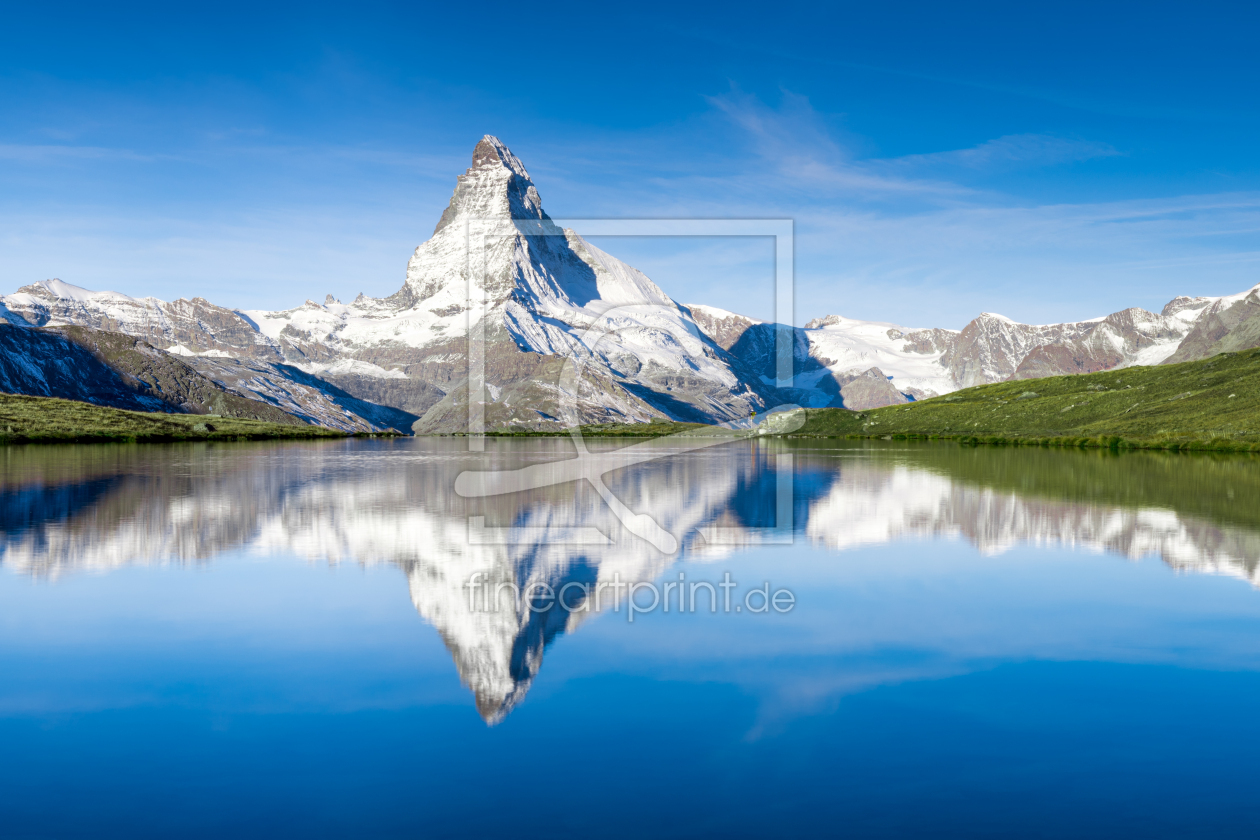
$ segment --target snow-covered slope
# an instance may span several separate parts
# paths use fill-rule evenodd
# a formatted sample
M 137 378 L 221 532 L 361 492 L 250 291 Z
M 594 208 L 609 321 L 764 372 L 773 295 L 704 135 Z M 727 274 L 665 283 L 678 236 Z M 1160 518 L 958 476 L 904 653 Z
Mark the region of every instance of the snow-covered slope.
M 92 292 L 55 279 L 31 285 L 0 299 L 9 322 L 22 325 L 77 324 L 143 337 L 158 348 L 197 359 L 225 361 L 201 366 L 227 386 L 244 393 L 227 360 L 249 363 L 260 376 L 251 391 L 264 399 L 284 391 L 282 362 L 361 398 L 427 417 L 420 425 L 426 432 L 467 428 L 470 331 L 484 339 L 486 420 L 489 425 L 549 425 L 563 420 L 647 420 L 655 416 L 714 421 L 741 418 L 768 401 L 765 387 L 742 380 L 727 355 L 650 278 L 551 222 L 525 166 L 498 139 L 487 136 L 476 145 L 471 166 L 459 179 L 452 199 L 431 237 L 411 256 L 402 289 L 385 299 L 360 297 L 347 305 L 330 297 L 283 311 L 228 310 L 201 299 L 167 302 L 110 292 Z M 584 361 L 580 382 L 565 381 L 563 367 L 567 358 Z M 305 403 L 304 415 L 317 420 L 331 415 L 318 401 Z
M 137 298 L 111 291 L 99 292 L 87 290 L 53 278 L 28 285 L 11 294 L 0 296 L 0 313 L 8 322 L 18 326 L 45 326 L 76 325 L 123 333 L 145 339 L 152 346 L 189 355 L 210 355 L 281 360 L 280 346 L 264 336 L 238 314 L 199 298 L 166 302 L 153 297 Z
M 884 373 L 899 390 L 925 396 L 954 390 L 957 386 L 941 359 L 958 334 L 947 330 L 911 330 L 887 323 L 860 321 L 834 315 L 808 323 L 805 332 L 810 353 L 832 374 L 860 372 L 875 367 Z
M 1160 363 L 1171 356 L 1202 316 L 1211 315 L 1245 298 L 1245 294 L 1221 298 L 1176 298 L 1160 315 L 1136 308 L 1085 321 L 1032 326 L 992 313 L 983 313 L 960 331 L 940 328 L 910 328 L 886 322 L 860 320 L 832 315 L 810 321 L 795 332 L 792 401 L 807 406 L 842 406 L 859 409 L 947 393 L 965 387 L 1016 378 L 1031 378 Z M 699 326 L 734 356 L 744 371 L 764 383 L 772 383 L 775 325 L 702 304 L 687 306 Z M 882 376 L 889 387 L 875 390 L 868 383 Z

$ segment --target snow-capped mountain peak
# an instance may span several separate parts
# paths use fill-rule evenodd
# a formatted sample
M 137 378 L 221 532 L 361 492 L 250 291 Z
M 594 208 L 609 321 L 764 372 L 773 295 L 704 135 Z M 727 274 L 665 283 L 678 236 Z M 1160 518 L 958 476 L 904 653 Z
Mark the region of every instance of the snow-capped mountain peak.
M 94 291 L 68 283 L 57 278 L 43 280 L 23 287 L 9 298 L 20 300 L 19 296 L 49 300 L 64 300 L 79 303 L 116 301 L 138 303 L 144 300 L 113 291 Z
M 434 237 L 459 219 L 535 221 L 550 221 L 542 209 L 541 199 L 523 163 L 498 138 L 486 134 L 474 148 L 471 167 L 457 179 L 457 186 L 450 202 L 434 229 Z

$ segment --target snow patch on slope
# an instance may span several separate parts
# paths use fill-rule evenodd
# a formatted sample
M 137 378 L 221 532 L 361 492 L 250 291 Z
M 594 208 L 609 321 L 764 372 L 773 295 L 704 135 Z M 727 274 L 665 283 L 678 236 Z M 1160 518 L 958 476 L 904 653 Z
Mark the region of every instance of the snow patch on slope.
M 917 331 L 882 322 L 863 321 L 830 315 L 824 325 L 805 330 L 811 356 L 823 363 L 829 371 L 840 374 L 860 373 L 876 366 L 892 379 L 893 386 L 903 391 L 911 388 L 943 394 L 957 389 L 957 385 L 941 363 L 942 350 L 922 353 L 907 349 L 910 345 L 906 335 Z
M 393 369 L 387 369 L 371 363 L 357 360 L 344 359 L 328 364 L 297 364 L 293 366 L 311 375 L 327 374 L 337 376 L 355 375 L 381 379 L 408 379 L 407 374 L 401 370 Z

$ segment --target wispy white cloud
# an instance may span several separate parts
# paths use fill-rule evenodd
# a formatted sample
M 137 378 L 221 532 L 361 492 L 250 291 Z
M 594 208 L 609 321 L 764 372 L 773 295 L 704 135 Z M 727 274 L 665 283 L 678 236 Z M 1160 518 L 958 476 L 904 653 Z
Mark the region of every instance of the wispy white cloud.
M 770 164 L 770 171 L 762 171 L 761 180 L 771 176 L 779 189 L 788 184 L 810 192 L 830 192 L 845 191 L 867 195 L 893 194 L 900 195 L 952 195 L 967 191 L 960 186 L 930 179 L 906 177 L 856 159 L 853 150 L 835 138 L 834 133 L 805 97 L 784 91 L 780 107 L 772 108 L 754 96 L 735 90 L 725 95 L 709 98 L 710 104 L 725 116 L 749 138 L 752 150 L 762 162 Z
M 926 154 L 904 156 L 883 161 L 886 165 L 907 168 L 923 168 L 958 167 L 975 170 L 1008 170 L 1014 168 L 1039 167 L 1115 156 L 1121 154 L 1107 143 L 1064 138 L 1037 134 L 1020 134 L 1000 137 L 969 148 Z
M 805 97 L 784 91 L 781 105 L 775 109 L 753 96 L 736 91 L 708 99 L 712 106 L 746 134 L 757 157 L 773 165 L 773 175 L 783 183 L 790 183 L 816 190 L 845 190 L 853 194 L 948 198 L 951 202 L 974 195 L 976 191 L 956 179 L 962 169 L 979 175 L 1083 161 L 1120 155 L 1111 145 L 1096 141 L 1037 134 L 1008 135 L 992 139 L 973 147 L 891 158 L 865 157 L 859 154 L 860 139 L 839 137 Z

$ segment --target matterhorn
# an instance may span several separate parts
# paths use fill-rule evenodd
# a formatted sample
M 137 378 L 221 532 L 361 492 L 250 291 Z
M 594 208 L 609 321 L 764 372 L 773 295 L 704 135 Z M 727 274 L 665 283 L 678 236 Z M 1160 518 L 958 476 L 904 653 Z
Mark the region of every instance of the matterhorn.
M 284 312 L 244 312 L 260 330 L 353 395 L 393 404 L 417 414 L 416 432 L 456 431 L 468 428 L 469 398 L 482 402 L 486 428 L 540 428 L 576 422 L 642 422 L 657 417 L 713 422 L 744 417 L 767 402 L 768 395 L 748 384 L 731 353 L 717 345 L 695 322 L 688 309 L 676 303 L 644 274 L 591 245 L 571 230 L 560 229 L 543 210 L 540 195 L 523 164 L 497 139 L 488 135 L 480 141 L 432 235 L 411 257 L 402 289 L 385 299 L 360 297 L 347 306 L 332 301 Z M 412 400 L 389 398 L 404 388 L 399 373 L 414 385 Z M 565 363 L 580 360 L 579 369 L 564 376 Z

